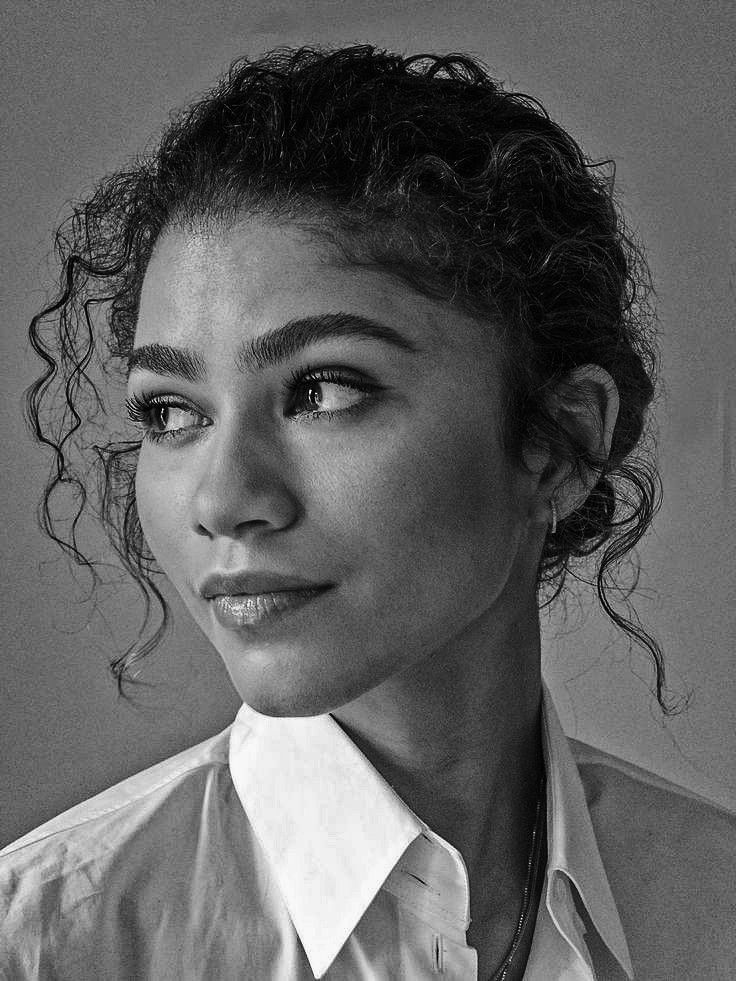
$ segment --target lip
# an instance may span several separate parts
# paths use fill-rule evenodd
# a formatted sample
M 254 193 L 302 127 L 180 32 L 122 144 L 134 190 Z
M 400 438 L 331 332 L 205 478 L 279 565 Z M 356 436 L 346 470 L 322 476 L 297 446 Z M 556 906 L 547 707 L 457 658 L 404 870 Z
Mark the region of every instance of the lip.
M 296 576 L 269 571 L 244 570 L 229 572 L 216 572 L 207 576 L 198 588 L 200 595 L 207 600 L 218 596 L 255 595 L 305 590 L 320 590 L 330 587 L 331 583 L 312 581 Z
M 324 593 L 330 586 L 324 586 L 317 588 L 284 590 L 253 594 L 218 594 L 210 600 L 215 617 L 221 625 L 229 629 L 239 629 L 247 627 L 255 627 L 274 622 L 304 606 Z
M 201 596 L 210 602 L 215 617 L 220 624 L 228 629 L 239 629 L 272 623 L 304 606 L 331 588 L 333 583 L 318 583 L 296 576 L 269 571 L 241 571 L 212 573 L 204 579 L 198 590 Z

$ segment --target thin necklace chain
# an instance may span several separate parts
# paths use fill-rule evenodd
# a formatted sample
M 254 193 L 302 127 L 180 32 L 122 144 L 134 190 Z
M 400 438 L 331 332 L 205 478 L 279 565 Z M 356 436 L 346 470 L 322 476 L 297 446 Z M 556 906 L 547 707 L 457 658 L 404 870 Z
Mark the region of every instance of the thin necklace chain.
M 542 850 L 541 843 L 541 816 L 547 812 L 542 806 L 545 796 L 545 775 L 543 774 L 538 798 L 531 845 L 527 865 L 527 871 L 520 915 L 516 930 L 506 955 L 500 966 L 489 981 L 505 981 L 514 956 L 518 948 L 528 921 L 527 919 L 532 899 L 535 892 L 539 866 L 539 861 Z

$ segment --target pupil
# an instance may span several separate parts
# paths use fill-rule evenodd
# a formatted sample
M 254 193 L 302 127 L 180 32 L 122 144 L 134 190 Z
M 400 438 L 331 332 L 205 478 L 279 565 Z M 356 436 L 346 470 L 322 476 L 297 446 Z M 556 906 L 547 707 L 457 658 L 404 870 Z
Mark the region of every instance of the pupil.
M 319 406 L 321 399 L 321 387 L 317 384 L 311 384 L 307 391 L 307 400 L 310 405 L 315 407 Z

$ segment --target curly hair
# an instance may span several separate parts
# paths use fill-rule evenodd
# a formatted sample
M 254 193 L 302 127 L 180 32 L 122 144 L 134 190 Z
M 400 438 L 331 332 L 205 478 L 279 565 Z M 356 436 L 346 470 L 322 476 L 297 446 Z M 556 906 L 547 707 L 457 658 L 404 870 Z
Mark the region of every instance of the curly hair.
M 120 692 L 133 677 L 130 667 L 157 646 L 170 617 L 137 516 L 134 477 L 140 440 L 126 439 L 89 449 L 83 430 L 104 406 L 90 369 L 96 359 L 108 375 L 123 374 L 133 341 L 142 282 L 153 248 L 163 230 L 232 223 L 245 214 L 303 223 L 338 245 L 349 262 L 376 264 L 421 291 L 492 323 L 504 342 L 507 402 L 503 424 L 506 451 L 521 465 L 524 441 L 543 443 L 579 472 L 594 466 L 598 480 L 586 500 L 546 538 L 538 569 L 538 602 L 544 608 L 561 594 L 568 574 L 584 581 L 571 565 L 601 550 L 595 581 L 600 602 L 611 619 L 652 656 L 655 692 L 665 713 L 663 655 L 656 641 L 642 628 L 628 600 L 639 576 L 632 552 L 661 504 L 661 483 L 648 444 L 647 410 L 653 400 L 658 365 L 648 266 L 615 201 L 609 163 L 594 164 L 533 97 L 504 90 L 479 61 L 462 54 L 399 56 L 366 44 L 337 49 L 278 47 L 256 60 L 238 59 L 211 92 L 171 118 L 157 146 L 125 170 L 104 178 L 57 230 L 55 242 L 62 273 L 58 296 L 30 322 L 30 339 L 47 368 L 26 393 L 27 419 L 37 438 L 54 449 L 54 462 L 39 511 L 43 529 L 95 577 L 95 563 L 84 555 L 76 534 L 84 511 L 99 517 L 122 564 L 138 586 L 144 601 L 144 621 L 137 640 L 110 664 Z M 619 390 L 620 408 L 608 459 L 596 459 L 548 412 L 545 396 L 582 364 L 598 364 L 610 373 Z M 64 525 L 55 495 L 66 485 L 75 499 L 71 524 Z M 634 584 L 625 591 L 611 575 L 626 556 L 635 568 Z M 632 619 L 612 606 L 610 591 L 618 591 Z M 72 462 L 76 450 L 95 465 L 80 468 Z M 105 312 L 104 325 L 97 324 L 96 308 Z

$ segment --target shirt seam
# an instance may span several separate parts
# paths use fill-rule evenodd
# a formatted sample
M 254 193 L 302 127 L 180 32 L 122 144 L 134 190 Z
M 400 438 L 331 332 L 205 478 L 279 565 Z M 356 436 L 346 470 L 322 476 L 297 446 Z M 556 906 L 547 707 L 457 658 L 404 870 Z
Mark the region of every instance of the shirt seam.
M 227 760 L 211 760 L 196 765 L 190 768 L 185 767 L 177 771 L 153 786 L 142 791 L 138 794 L 114 805 L 95 812 L 70 824 L 66 824 L 38 837 L 34 837 L 30 840 L 23 842 L 15 847 L 16 843 L 10 843 L 0 851 L 0 859 L 10 855 L 22 852 L 25 848 L 33 846 L 49 840 L 60 834 L 68 833 L 78 829 L 98 819 L 123 810 L 128 807 L 159 791 L 184 775 L 196 772 L 209 767 L 227 767 Z
M 611 756 L 604 751 L 588 744 L 575 740 L 577 744 L 585 748 L 580 753 L 586 755 L 592 750 L 587 759 L 574 759 L 578 770 L 582 767 L 592 767 L 609 768 L 624 775 L 629 779 L 640 782 L 653 789 L 669 793 L 707 806 L 731 818 L 735 816 L 736 812 L 720 802 L 671 781 L 630 761 Z

